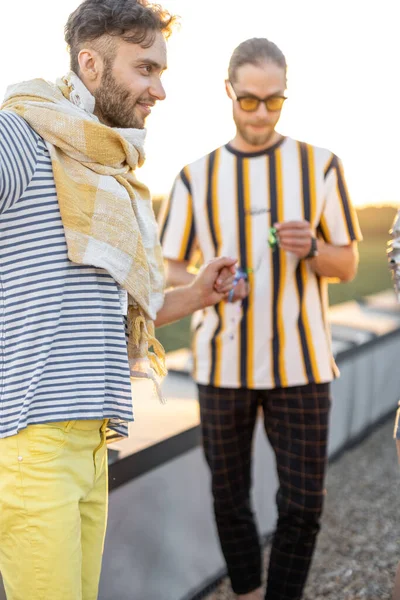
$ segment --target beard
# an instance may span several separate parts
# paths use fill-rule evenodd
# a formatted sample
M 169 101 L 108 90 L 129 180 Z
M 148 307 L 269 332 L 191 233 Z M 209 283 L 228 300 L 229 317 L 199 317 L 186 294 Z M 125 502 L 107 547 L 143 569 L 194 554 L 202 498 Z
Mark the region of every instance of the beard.
M 94 93 L 96 104 L 96 110 L 101 116 L 101 120 L 111 127 L 124 128 L 131 128 L 144 129 L 144 118 L 140 117 L 135 114 L 135 108 L 140 98 L 132 98 L 131 92 L 124 87 L 124 85 L 117 82 L 113 74 L 111 65 L 105 63 L 101 83 Z
M 251 146 L 260 147 L 267 147 L 274 139 L 276 135 L 275 127 L 276 123 L 265 123 L 261 121 L 254 121 L 253 125 L 264 126 L 262 130 L 259 132 L 252 130 L 248 127 L 249 123 L 244 123 L 234 114 L 233 116 L 237 130 L 244 141 Z
M 253 133 L 248 130 L 247 127 L 236 123 L 237 128 L 239 133 L 244 140 L 249 144 L 256 147 L 265 146 L 275 137 L 275 132 L 274 128 L 269 127 L 263 132 L 257 133 Z

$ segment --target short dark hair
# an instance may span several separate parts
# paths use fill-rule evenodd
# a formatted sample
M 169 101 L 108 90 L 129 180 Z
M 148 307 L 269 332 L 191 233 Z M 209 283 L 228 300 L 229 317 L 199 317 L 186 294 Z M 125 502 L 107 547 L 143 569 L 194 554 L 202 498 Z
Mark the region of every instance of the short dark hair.
M 100 38 L 105 35 L 120 38 L 128 42 L 146 47 L 150 47 L 153 43 L 157 32 L 162 32 L 166 39 L 171 35 L 173 25 L 177 19 L 159 5 L 151 3 L 147 0 L 84 0 L 69 17 L 65 27 L 65 40 L 69 46 L 71 70 L 78 74 L 79 70 L 78 56 L 81 49 L 86 43 Z
M 259 67 L 263 62 L 272 62 L 283 69 L 287 74 L 287 66 L 286 59 L 283 53 L 277 45 L 265 38 L 253 38 L 242 42 L 234 51 L 229 62 L 228 77 L 231 82 L 235 81 L 238 69 L 245 64 L 251 64 Z

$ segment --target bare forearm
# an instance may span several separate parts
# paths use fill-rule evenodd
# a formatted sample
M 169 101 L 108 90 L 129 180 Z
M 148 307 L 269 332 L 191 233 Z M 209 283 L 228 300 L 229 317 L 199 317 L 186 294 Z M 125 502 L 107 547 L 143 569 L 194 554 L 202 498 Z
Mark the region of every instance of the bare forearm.
M 187 270 L 189 263 L 185 261 L 180 261 L 168 259 L 167 258 L 166 263 L 167 285 L 173 287 L 190 285 L 193 281 L 195 279 L 195 275 Z
M 237 259 L 228 257 L 219 257 L 211 260 L 202 268 L 196 276 L 186 272 L 187 264 L 181 261 L 167 261 L 168 271 L 171 263 L 175 270 L 174 276 L 168 280 L 170 284 L 179 286 L 174 289 L 167 290 L 163 306 L 157 314 L 155 325 L 159 327 L 178 320 L 200 309 L 214 305 L 226 298 L 233 286 Z M 181 284 L 187 282 L 186 286 Z
M 316 274 L 325 277 L 338 279 L 343 282 L 350 281 L 355 277 L 358 265 L 358 252 L 356 244 L 348 246 L 336 246 L 325 243 L 321 240 L 317 240 L 318 256 L 309 260 L 310 265 Z
M 202 307 L 201 298 L 197 292 L 196 288 L 190 285 L 186 285 L 172 289 L 166 291 L 165 296 L 164 305 L 157 314 L 157 317 L 155 323 L 156 327 L 160 327 L 181 319 L 191 314 Z

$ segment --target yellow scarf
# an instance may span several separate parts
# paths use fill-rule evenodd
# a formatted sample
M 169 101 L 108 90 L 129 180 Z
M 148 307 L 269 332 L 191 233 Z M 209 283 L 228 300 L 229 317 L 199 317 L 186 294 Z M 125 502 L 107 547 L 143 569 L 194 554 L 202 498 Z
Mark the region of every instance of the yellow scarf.
M 13 111 L 22 117 L 46 142 L 50 153 L 58 199 L 70 261 L 105 269 L 128 294 L 128 356 L 132 377 L 150 377 L 157 384 L 154 374 L 166 375 L 164 349 L 154 336 L 154 320 L 163 303 L 164 283 L 163 260 L 149 190 L 137 180 L 134 170 L 144 162 L 143 144 L 144 131 L 115 129 L 101 124 L 82 102 L 80 94 L 95 100 L 75 74 L 71 73 L 54 85 L 40 79 L 20 83 L 8 88 L 2 109 Z M 154 352 L 148 351 L 152 345 Z

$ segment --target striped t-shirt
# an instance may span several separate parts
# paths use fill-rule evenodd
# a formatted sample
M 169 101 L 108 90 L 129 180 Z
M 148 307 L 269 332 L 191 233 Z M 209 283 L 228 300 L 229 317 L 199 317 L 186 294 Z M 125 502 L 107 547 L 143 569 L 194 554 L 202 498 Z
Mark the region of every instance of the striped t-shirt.
M 330 347 L 330 335 L 326 319 L 327 301 L 327 282 L 313 272 L 308 262 L 279 249 L 272 251 L 268 244 L 268 230 L 275 222 L 308 219 L 316 232 L 328 242 L 337 245 L 347 245 L 362 238 L 357 219 L 349 198 L 340 160 L 330 152 L 286 137 L 269 149 L 254 153 L 240 153 L 228 144 L 184 168 L 176 180 L 170 197 L 160 215 L 161 237 L 165 258 L 186 261 L 201 253 L 204 262 L 221 255 L 238 257 L 240 266 L 249 271 L 250 295 L 242 304 L 224 302 L 204 310 L 194 324 L 194 377 L 198 383 L 224 387 L 244 387 L 252 389 L 267 389 L 331 381 L 337 373 Z
M 57 198 L 50 157 L 45 143 L 23 119 L 11 112 L 0 111 L 0 438 L 12 435 L 30 424 L 83 419 L 110 419 L 110 437 L 127 434 L 127 421 L 133 421 L 130 379 L 126 342 L 124 317 L 121 309 L 120 290 L 114 279 L 102 269 L 74 264 L 67 258 L 67 248 Z

